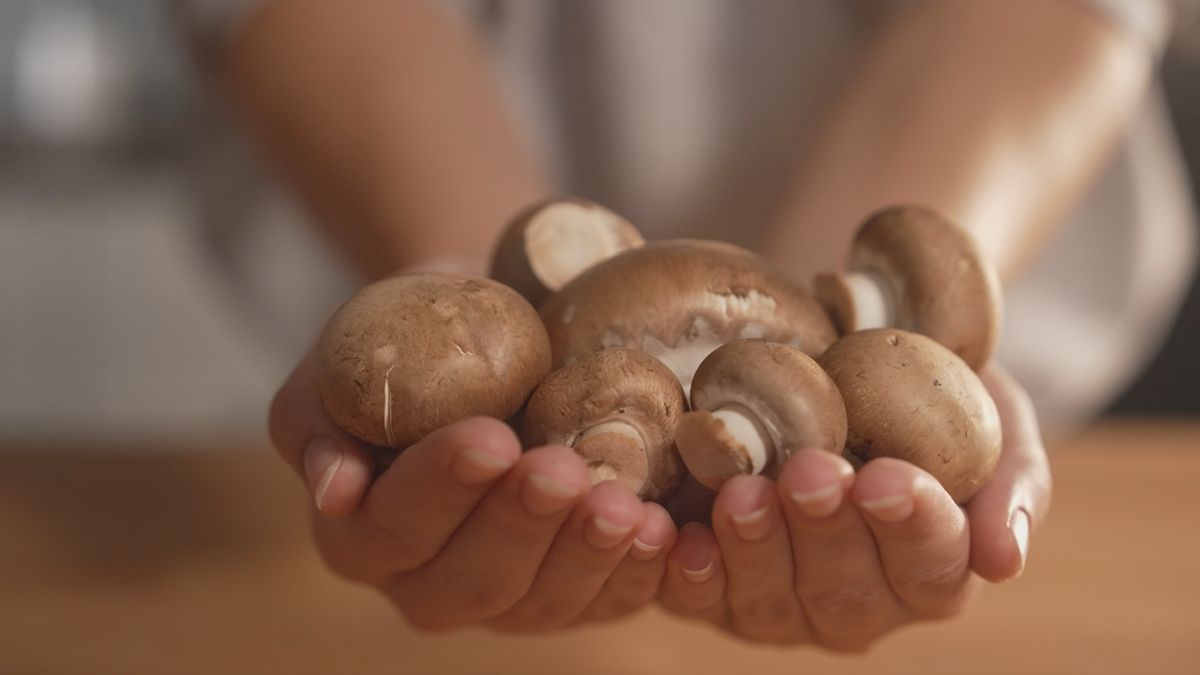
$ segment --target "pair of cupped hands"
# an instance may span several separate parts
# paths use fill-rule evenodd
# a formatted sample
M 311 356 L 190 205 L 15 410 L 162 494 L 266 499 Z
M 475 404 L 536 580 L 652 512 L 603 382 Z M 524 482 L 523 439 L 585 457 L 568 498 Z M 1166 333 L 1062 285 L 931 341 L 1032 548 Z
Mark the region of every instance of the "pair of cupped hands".
M 320 554 L 337 575 L 378 588 L 415 627 L 434 631 L 481 624 L 501 631 L 545 631 L 627 616 L 655 601 L 671 613 L 709 623 L 749 641 L 780 644 L 810 643 L 837 651 L 859 651 L 902 624 L 957 615 L 984 580 L 1004 581 L 1022 574 L 1031 534 L 1049 506 L 1051 477 L 1032 405 L 1019 385 L 995 363 L 979 373 L 999 408 L 1005 441 L 994 478 L 964 508 L 956 504 L 933 477 L 907 462 L 877 458 L 856 471 L 839 455 L 817 447 L 796 452 L 775 478 L 740 476 L 724 484 L 711 508 L 711 525 L 693 522 L 677 527 L 663 505 L 642 502 L 629 489 L 613 481 L 591 486 L 585 464 L 565 445 L 523 449 L 514 431 L 501 421 L 479 417 L 443 427 L 391 459 L 339 430 L 324 412 L 315 385 L 315 361 L 312 353 L 297 366 L 276 396 L 270 411 L 270 434 L 276 449 L 306 483 L 314 501 L 313 526 Z

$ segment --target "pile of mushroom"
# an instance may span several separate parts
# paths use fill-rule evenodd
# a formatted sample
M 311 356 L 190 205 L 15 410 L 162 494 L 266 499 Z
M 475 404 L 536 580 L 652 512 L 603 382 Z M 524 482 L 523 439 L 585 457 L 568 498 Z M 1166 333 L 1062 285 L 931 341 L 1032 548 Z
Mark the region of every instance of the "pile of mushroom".
M 820 275 L 817 295 L 752 252 L 724 243 L 688 240 L 646 243 L 629 221 L 589 201 L 564 198 L 540 203 L 513 218 L 497 246 L 491 276 L 498 282 L 458 275 L 406 275 L 370 286 L 342 307 L 328 324 L 319 349 L 319 382 L 324 405 L 337 424 L 369 443 L 403 448 L 439 426 L 478 414 L 508 419 L 521 410 L 518 427 L 525 444 L 561 443 L 573 447 L 588 464 L 594 482 L 620 480 L 646 500 L 666 500 L 689 474 L 712 490 L 737 474 L 775 475 L 791 453 L 812 446 L 867 461 L 884 456 L 903 458 L 930 472 L 960 504 L 988 480 L 999 456 L 999 424 L 995 406 L 973 370 L 985 364 L 995 343 L 1000 317 L 999 284 L 967 234 L 930 211 L 910 207 L 886 210 L 868 219 L 857 236 L 846 274 Z

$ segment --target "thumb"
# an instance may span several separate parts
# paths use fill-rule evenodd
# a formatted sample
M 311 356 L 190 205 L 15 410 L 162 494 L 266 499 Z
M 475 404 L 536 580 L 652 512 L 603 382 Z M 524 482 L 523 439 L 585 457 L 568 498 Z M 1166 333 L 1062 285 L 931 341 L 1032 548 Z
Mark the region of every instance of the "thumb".
M 317 391 L 315 353 L 311 350 L 295 368 L 275 396 L 270 407 L 268 425 L 271 442 L 281 456 L 305 481 L 318 511 L 326 517 L 341 517 L 354 511 L 362 501 L 371 483 L 376 463 L 372 448 L 340 430 L 326 414 Z
M 1020 576 L 1028 554 L 1030 536 L 1045 516 L 1051 500 L 1052 482 L 1049 465 L 1032 402 L 1018 383 L 997 364 L 991 363 L 978 373 L 996 402 L 1001 420 L 1003 437 L 1001 456 L 992 479 L 967 505 L 971 534 L 970 565 L 976 573 L 991 581 L 1001 581 Z

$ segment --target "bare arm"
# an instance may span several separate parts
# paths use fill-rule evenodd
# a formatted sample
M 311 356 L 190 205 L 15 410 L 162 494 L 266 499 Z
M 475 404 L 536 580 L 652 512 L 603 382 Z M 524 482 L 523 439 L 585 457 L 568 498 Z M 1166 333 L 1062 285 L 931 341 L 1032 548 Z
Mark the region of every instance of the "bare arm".
M 843 259 L 854 229 L 871 210 L 896 202 L 917 202 L 937 208 L 971 231 L 1005 278 L 1013 276 L 1097 174 L 1148 82 L 1154 60 L 1149 49 L 1122 33 L 1095 12 L 1072 0 L 930 0 L 915 4 L 882 32 L 837 103 L 800 169 L 797 186 L 767 250 L 780 252 L 803 271 L 815 271 Z
M 217 75 L 222 88 L 340 248 L 367 278 L 379 277 L 407 265 L 434 258 L 453 258 L 480 272 L 506 216 L 544 193 L 543 182 L 530 156 L 525 152 L 490 80 L 483 54 L 470 29 L 448 12 L 422 0 L 353 0 L 335 3 L 324 0 L 274 0 L 255 15 L 221 61 Z

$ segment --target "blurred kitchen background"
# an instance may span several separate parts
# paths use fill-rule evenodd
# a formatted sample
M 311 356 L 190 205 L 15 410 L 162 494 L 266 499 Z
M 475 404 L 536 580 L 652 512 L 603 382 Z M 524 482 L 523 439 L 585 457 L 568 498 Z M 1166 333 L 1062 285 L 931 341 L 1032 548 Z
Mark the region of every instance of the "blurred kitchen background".
M 252 156 L 230 135 L 227 123 L 204 95 L 173 27 L 167 3 L 151 0 L 6 0 L 0 4 L 0 443 L 179 448 L 261 441 L 269 396 L 330 311 L 355 283 L 323 247 L 296 208 L 278 189 L 260 188 Z M 1200 293 L 1194 285 L 1177 325 L 1154 364 L 1112 405 L 1110 415 L 1195 415 L 1200 413 Z M 1168 54 L 1162 67 L 1171 110 L 1191 168 L 1200 168 L 1200 57 L 1178 49 Z

